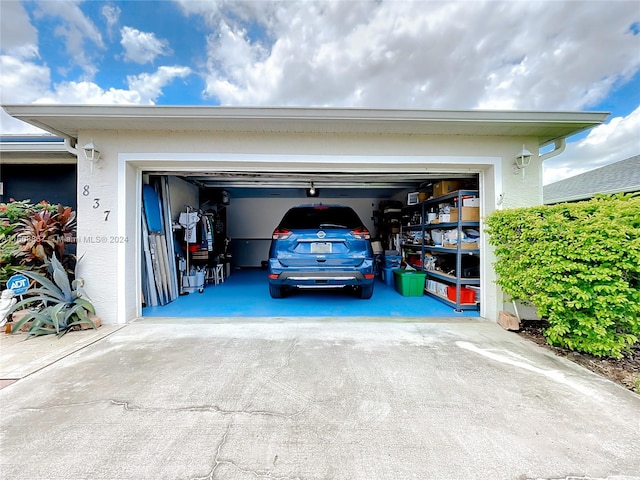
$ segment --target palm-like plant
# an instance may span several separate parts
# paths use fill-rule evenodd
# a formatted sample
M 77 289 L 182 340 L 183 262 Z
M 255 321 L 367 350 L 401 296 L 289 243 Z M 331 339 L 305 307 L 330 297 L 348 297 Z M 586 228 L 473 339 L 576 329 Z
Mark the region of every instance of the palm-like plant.
M 57 236 L 59 231 L 59 226 L 55 215 L 52 215 L 49 211 L 45 210 L 33 214 L 29 217 L 21 220 L 21 227 L 18 232 L 18 240 L 21 244 L 21 248 L 18 256 L 22 258 L 28 263 L 36 261 L 40 263 L 43 262 L 56 251 Z
M 74 329 L 80 328 L 81 324 L 89 324 L 93 329 L 97 328 L 88 315 L 96 313 L 94 307 L 82 289 L 83 280 L 77 277 L 71 282 L 65 269 L 54 254 L 50 260 L 53 282 L 43 275 L 30 271 L 24 271 L 20 272 L 38 283 L 38 287 L 29 291 L 30 296 L 14 305 L 10 313 L 27 306 L 32 310 L 13 326 L 12 330 L 14 333 L 20 330 L 27 322 L 32 321 L 28 331 L 28 335 L 35 336 L 55 333 L 61 336 Z

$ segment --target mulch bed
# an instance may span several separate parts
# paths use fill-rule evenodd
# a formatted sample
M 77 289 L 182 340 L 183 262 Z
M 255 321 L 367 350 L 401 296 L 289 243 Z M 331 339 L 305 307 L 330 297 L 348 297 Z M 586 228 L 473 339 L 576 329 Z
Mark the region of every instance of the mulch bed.
M 613 381 L 636 393 L 640 394 L 640 349 L 640 344 L 636 344 L 632 349 L 631 353 L 620 359 L 595 357 L 589 354 L 571 351 L 566 349 L 550 346 L 544 337 L 543 332 L 548 326 L 547 322 L 539 320 L 522 320 L 518 334 L 552 351 L 557 355 L 564 357 L 588 369 Z

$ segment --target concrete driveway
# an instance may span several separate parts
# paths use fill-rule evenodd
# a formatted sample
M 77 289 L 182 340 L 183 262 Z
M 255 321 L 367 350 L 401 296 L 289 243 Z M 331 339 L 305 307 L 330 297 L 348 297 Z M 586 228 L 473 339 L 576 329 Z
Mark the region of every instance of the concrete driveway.
M 0 390 L 2 439 L 1 479 L 300 479 L 509 479 L 640 478 L 640 397 L 493 324 L 476 319 L 425 323 L 377 322 L 364 319 L 342 322 L 322 320 L 213 323 L 146 321 L 131 324 Z

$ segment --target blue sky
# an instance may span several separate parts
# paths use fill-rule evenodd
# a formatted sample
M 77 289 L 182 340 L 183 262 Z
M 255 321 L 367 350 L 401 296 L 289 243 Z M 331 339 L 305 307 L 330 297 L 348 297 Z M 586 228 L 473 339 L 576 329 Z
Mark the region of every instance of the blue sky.
M 640 153 L 640 2 L 636 1 L 345 1 L 169 1 L 0 1 L 1 103 L 315 106 L 432 109 L 591 110 L 613 112 L 607 124 L 572 138 L 563 154 L 544 163 L 546 183 Z M 2 133 L 27 133 L 34 129 L 1 113 Z

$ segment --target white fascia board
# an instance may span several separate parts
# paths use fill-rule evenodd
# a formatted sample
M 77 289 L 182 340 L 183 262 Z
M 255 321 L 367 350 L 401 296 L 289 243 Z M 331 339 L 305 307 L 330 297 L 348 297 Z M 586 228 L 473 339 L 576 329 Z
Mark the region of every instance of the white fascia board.
M 24 142 L 0 142 L 0 152 L 4 152 L 8 153 L 13 152 L 19 153 L 36 152 L 51 153 L 68 152 L 63 142 L 42 142 L 34 141 L 32 142 L 26 141 Z
M 397 134 L 495 135 L 510 136 L 540 136 L 543 143 L 562 138 L 603 123 L 609 114 L 605 112 L 503 111 L 495 110 L 400 110 L 339 108 L 245 107 L 155 106 L 73 105 L 7 105 L 2 106 L 9 115 L 65 138 L 76 139 L 80 130 L 143 130 L 224 131 L 228 132 L 261 131 L 269 133 L 302 133 L 309 132 L 322 134 L 343 133 Z
M 393 120 L 464 121 L 481 122 L 574 122 L 602 122 L 609 112 L 557 111 L 478 110 L 410 110 L 388 109 L 346 108 L 267 107 L 212 107 L 190 106 L 157 106 L 85 105 L 2 105 L 6 112 L 13 116 L 50 117 L 85 117 L 118 118 L 161 117 L 177 119 L 184 118 L 224 118 L 247 119 L 298 119 Z

